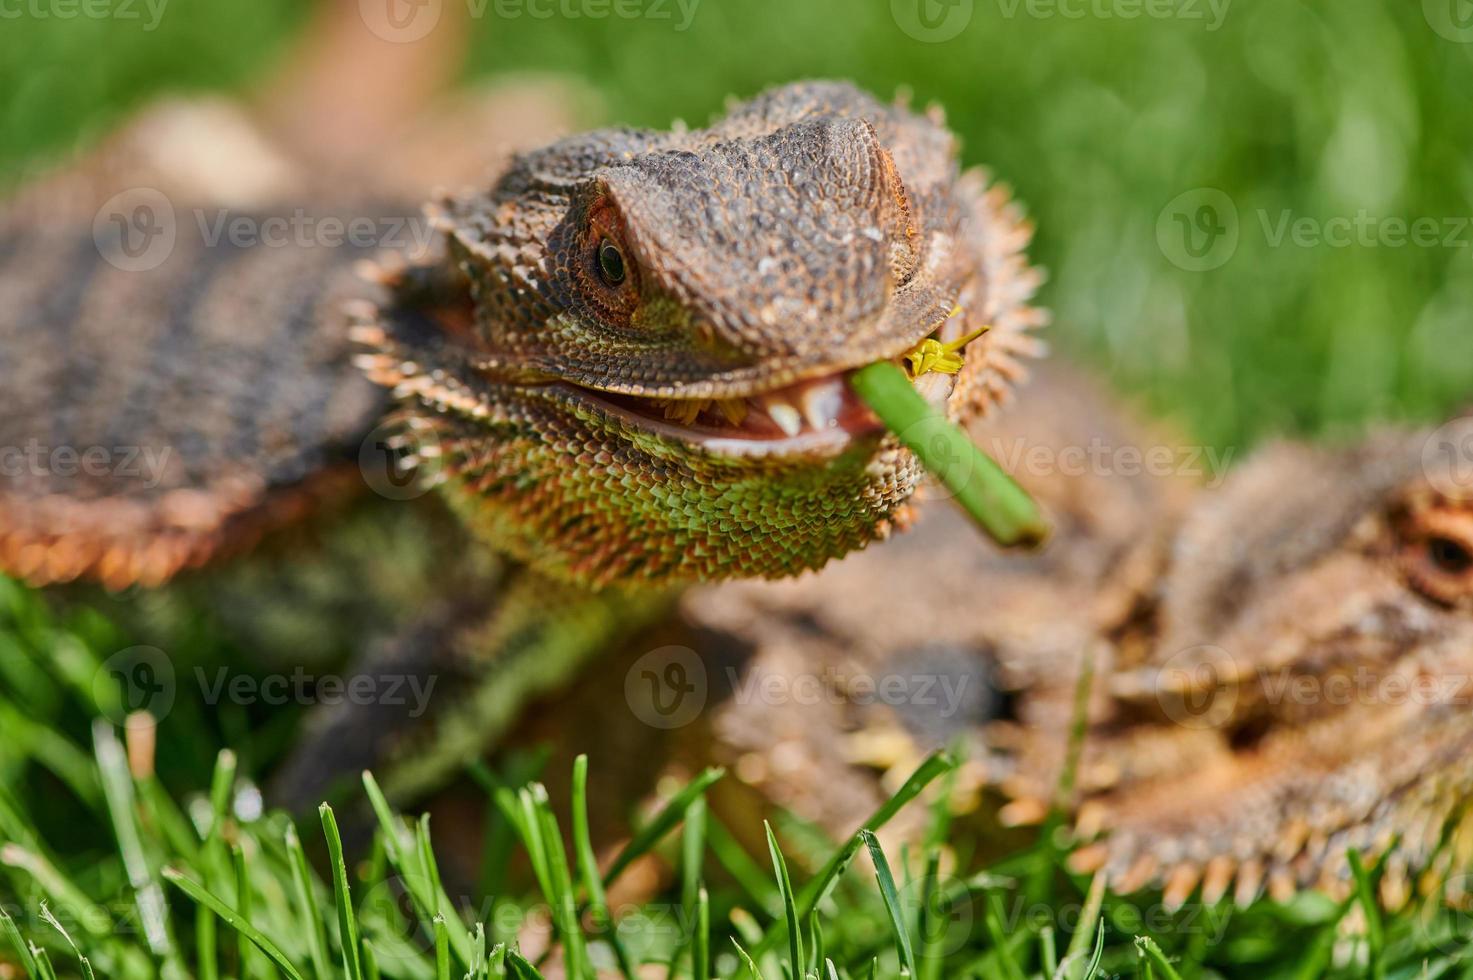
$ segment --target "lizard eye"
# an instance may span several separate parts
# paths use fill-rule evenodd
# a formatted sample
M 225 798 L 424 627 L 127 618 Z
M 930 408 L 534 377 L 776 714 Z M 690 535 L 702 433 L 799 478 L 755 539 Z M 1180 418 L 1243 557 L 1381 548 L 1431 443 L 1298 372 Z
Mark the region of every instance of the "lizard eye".
M 616 287 L 623 283 L 626 277 L 626 268 L 623 253 L 615 243 L 607 238 L 602 238 L 599 243 L 597 250 L 597 262 L 599 274 L 605 284 L 611 287 Z
M 1413 586 L 1432 600 L 1449 605 L 1462 605 L 1473 601 L 1473 510 L 1442 505 L 1414 511 L 1404 518 L 1400 561 Z

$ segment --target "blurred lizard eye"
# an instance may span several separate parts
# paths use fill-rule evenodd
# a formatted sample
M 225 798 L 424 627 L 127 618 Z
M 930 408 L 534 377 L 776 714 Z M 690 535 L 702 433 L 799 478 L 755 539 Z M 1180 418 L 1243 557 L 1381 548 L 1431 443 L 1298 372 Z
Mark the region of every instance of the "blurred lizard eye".
M 1473 571 L 1473 552 L 1461 542 L 1446 537 L 1434 537 L 1428 540 L 1429 555 L 1433 564 L 1444 574 L 1455 576 L 1467 575 Z
M 616 287 L 623 283 L 626 277 L 626 268 L 623 253 L 610 239 L 605 238 L 600 241 L 597 251 L 597 256 L 599 273 L 605 284 L 611 287 Z
M 1473 511 L 1457 507 L 1434 506 L 1407 514 L 1401 551 L 1401 564 L 1413 586 L 1432 600 L 1450 605 L 1461 605 L 1473 601 Z

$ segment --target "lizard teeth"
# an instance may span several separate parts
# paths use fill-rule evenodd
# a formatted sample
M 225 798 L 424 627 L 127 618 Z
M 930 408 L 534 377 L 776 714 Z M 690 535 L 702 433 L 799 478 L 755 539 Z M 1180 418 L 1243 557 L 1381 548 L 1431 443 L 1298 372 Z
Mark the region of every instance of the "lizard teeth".
M 770 419 L 789 437 L 796 437 L 803 430 L 803 417 L 795 407 L 785 401 L 770 398 L 764 400 L 763 406 Z
M 823 430 L 837 425 L 844 403 L 844 393 L 841 381 L 832 381 L 808 387 L 800 397 L 803 416 L 810 427 L 816 430 Z

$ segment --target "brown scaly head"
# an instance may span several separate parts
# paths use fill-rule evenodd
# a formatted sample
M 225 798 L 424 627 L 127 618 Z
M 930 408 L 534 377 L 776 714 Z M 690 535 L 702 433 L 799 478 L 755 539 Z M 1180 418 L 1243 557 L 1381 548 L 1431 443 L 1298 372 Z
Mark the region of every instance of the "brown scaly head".
M 1198 888 L 1209 903 L 1228 893 L 1247 903 L 1264 888 L 1280 899 L 1305 886 L 1344 896 L 1352 886 L 1347 850 L 1385 860 L 1380 898 L 1393 908 L 1473 865 L 1473 832 L 1465 808 L 1473 789 L 1473 498 L 1431 467 L 1428 433 L 1377 436 L 1357 449 L 1333 451 L 1281 445 L 1259 455 L 1218 494 L 1202 497 L 1181 528 L 1151 618 L 1125 629 L 1097 660 L 1089 722 L 1075 789 L 1080 837 L 1100 837 L 1073 855 L 1076 870 L 1103 870 L 1117 891 L 1160 885 L 1169 903 L 1185 902 Z M 1051 797 L 1066 749 L 1073 698 L 1067 679 L 1040 680 L 1022 704 L 1023 740 L 1006 787 L 1017 798 L 1008 812 L 1017 817 L 1036 817 Z
M 398 392 L 409 432 L 437 459 L 470 521 L 500 547 L 563 579 L 594 585 L 634 579 L 683 580 L 785 575 L 812 568 L 886 534 L 921 477 L 917 464 L 850 393 L 844 373 L 877 359 L 898 357 L 931 335 L 951 341 L 989 323 L 993 329 L 970 344 L 961 375 L 927 377 L 925 392 L 964 417 L 998 399 L 1036 344 L 1023 332 L 1043 319 L 1026 305 L 1039 279 L 1020 255 L 1030 233 L 1002 192 L 985 190 L 980 174 L 959 175 L 953 138 L 936 119 L 881 103 L 845 84 L 805 83 L 774 90 L 736 108 L 708 130 L 660 132 L 610 129 L 570 138 L 520 158 L 489 188 L 445 199 L 433 213 L 447 240 L 448 258 L 438 268 L 388 272 L 398 302 L 358 327 L 369 375 Z

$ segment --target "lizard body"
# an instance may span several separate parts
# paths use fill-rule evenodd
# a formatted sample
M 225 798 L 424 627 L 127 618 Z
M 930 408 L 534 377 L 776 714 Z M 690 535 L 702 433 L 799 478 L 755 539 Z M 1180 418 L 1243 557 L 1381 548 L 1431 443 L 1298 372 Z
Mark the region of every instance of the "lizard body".
M 147 126 L 51 184 L 22 190 L 4 218 L 15 249 L 0 257 L 0 285 L 18 298 L 0 314 L 0 350 L 13 367 L 3 434 L 11 445 L 151 447 L 171 460 L 160 472 L 7 471 L 0 486 L 0 566 L 36 584 L 95 579 L 112 588 L 160 584 L 301 519 L 317 503 L 351 497 L 366 450 L 393 443 L 436 472 L 458 514 L 504 558 L 489 573 L 454 579 L 468 600 L 409 621 L 383 655 L 402 666 L 406 650 L 462 681 L 438 698 L 430 727 L 405 735 L 397 719 L 324 717 L 283 781 L 311 800 L 330 756 L 351 770 L 393 753 L 402 763 L 385 783 L 408 794 L 437 781 L 504 727 L 527 695 L 565 681 L 582 661 L 664 614 L 682 582 L 794 574 L 885 536 L 906 517 L 919 466 L 848 393 L 844 372 L 879 358 L 898 357 L 930 334 L 946 342 L 994 327 L 968 344 L 961 373 L 922 378 L 923 393 L 961 418 L 997 403 L 1037 346 L 1027 332 L 1044 318 L 1027 304 L 1039 280 L 1022 255 L 1030 230 L 1004 192 L 958 168 L 955 143 L 940 121 L 836 83 L 800 83 L 738 105 L 708 131 L 596 131 L 511 158 L 492 179 L 440 162 L 460 190 L 432 205 L 433 238 L 365 265 L 354 251 L 293 241 L 274 249 L 202 241 L 196 215 L 254 216 L 315 215 L 395 214 L 414 178 L 403 165 L 322 181 L 299 177 L 269 153 L 232 155 L 223 171 L 195 114 L 174 119 L 168 146 L 194 151 L 149 155 L 159 136 Z M 156 266 L 133 267 L 122 236 L 90 220 L 120 184 L 152 186 L 175 214 L 176 241 Z M 66 256 L 86 252 L 86 276 Z
M 688 595 L 682 607 L 690 622 L 749 650 L 747 679 L 709 721 L 715 760 L 735 767 L 768 797 L 843 834 L 885 795 L 867 765 L 903 778 L 925 750 L 967 743 L 971 790 L 997 796 L 1004 824 L 1035 824 L 1056 805 L 1073 818 L 1076 872 L 1103 872 L 1119 893 L 1158 887 L 1168 901 L 1279 898 L 1311 886 L 1341 898 L 1354 887 L 1346 851 L 1384 862 L 1379 898 L 1393 909 L 1457 876 L 1473 858 L 1466 804 L 1473 786 L 1469 653 L 1473 648 L 1473 507 L 1423 466 L 1430 431 L 1381 431 L 1352 446 L 1320 448 L 1284 443 L 1263 449 L 1218 487 L 1203 489 L 1181 472 L 1190 457 L 1173 448 L 1171 475 L 1109 460 L 1147 460 L 1153 447 L 1178 447 L 1182 441 L 1127 421 L 1082 379 L 1047 371 L 1029 387 L 1018 410 L 973 432 L 996 455 L 1039 461 L 1018 475 L 1049 509 L 1056 535 L 1039 555 L 1002 560 L 981 547 L 945 509 L 930 509 L 911 534 L 792 582 L 746 584 Z M 1073 784 L 1062 786 L 1085 663 L 1092 671 L 1082 751 Z M 1093 444 L 1107 448 L 1103 465 L 1065 465 Z

